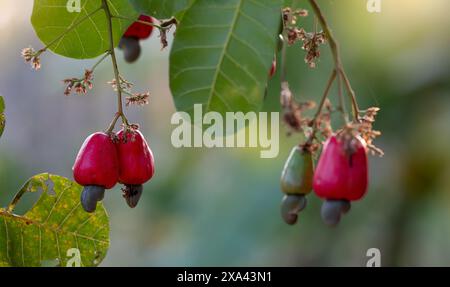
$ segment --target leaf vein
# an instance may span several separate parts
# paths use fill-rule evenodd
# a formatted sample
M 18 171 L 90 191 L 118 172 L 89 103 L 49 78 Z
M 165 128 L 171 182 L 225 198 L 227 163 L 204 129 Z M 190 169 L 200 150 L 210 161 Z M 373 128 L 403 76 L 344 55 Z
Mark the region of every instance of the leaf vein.
M 224 47 L 218 62 L 217 69 L 214 75 L 209 98 L 206 106 L 206 110 L 207 112 L 210 108 L 211 102 L 212 101 L 213 93 L 216 87 L 217 81 L 219 75 L 219 71 L 221 68 L 223 64 L 223 62 L 227 53 L 231 37 L 231 36 L 239 18 L 239 10 L 240 10 L 242 6 L 243 0 L 239 0 L 238 4 L 236 7 L 236 9 L 234 17 L 231 23 L 230 29 L 231 29 L 227 36 L 225 43 L 225 47 Z

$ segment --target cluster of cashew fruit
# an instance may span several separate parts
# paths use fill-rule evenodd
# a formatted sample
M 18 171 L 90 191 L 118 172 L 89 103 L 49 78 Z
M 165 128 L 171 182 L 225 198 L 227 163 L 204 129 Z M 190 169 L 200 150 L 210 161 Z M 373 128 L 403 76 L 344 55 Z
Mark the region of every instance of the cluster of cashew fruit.
M 81 204 L 85 211 L 91 213 L 96 210 L 97 202 L 102 201 L 105 193 L 105 189 L 111 189 L 118 183 L 124 184 L 123 195 L 128 205 L 132 208 L 136 207 L 143 191 L 143 184 L 150 180 L 154 174 L 154 159 L 153 154 L 146 141 L 140 131 L 131 129 L 123 129 L 116 134 L 109 134 L 102 132 L 98 132 L 91 135 L 84 142 L 76 158 L 73 168 L 73 175 L 76 182 L 84 187 L 81 196 Z
M 324 145 L 316 168 L 314 170 L 314 162 L 312 153 L 307 146 L 296 146 L 292 151 L 284 167 L 281 178 L 281 190 L 285 194 L 281 207 L 281 214 L 286 223 L 292 225 L 296 223 L 298 218 L 298 213 L 306 207 L 307 201 L 305 196 L 313 190 L 318 197 L 324 200 L 321 210 L 322 218 L 326 225 L 334 226 L 339 223 L 342 215 L 348 213 L 351 207 L 351 202 L 359 200 L 366 194 L 368 185 L 368 166 L 367 151 L 365 141 L 360 137 L 344 131 L 328 138 Z
M 141 51 L 140 41 L 144 40 L 148 38 L 152 35 L 153 30 L 153 26 L 149 25 L 153 23 L 153 20 L 150 16 L 142 15 L 138 18 L 139 22 L 134 22 L 127 30 L 124 34 L 120 41 L 119 46 L 120 49 L 123 50 L 124 56 L 125 61 L 129 63 L 133 63 L 140 57 Z M 144 25 L 144 22 L 149 23 Z

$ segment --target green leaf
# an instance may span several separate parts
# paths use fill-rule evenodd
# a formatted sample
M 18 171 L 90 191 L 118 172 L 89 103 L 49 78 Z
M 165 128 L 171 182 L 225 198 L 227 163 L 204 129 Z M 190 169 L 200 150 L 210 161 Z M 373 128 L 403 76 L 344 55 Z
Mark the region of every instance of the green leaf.
M 0 209 L 0 262 L 12 266 L 41 266 L 56 262 L 61 266 L 65 266 L 74 256 L 67 251 L 78 249 L 82 266 L 96 266 L 103 260 L 109 247 L 109 220 L 106 212 L 102 204 L 98 204 L 96 213 L 91 214 L 87 213 L 81 208 L 80 197 L 82 187 L 64 177 L 48 174 L 40 174 L 30 179 L 19 192 L 15 199 L 8 209 Z M 12 213 L 15 205 L 24 193 L 42 191 L 40 198 L 31 209 L 23 215 L 16 215 Z
M 281 9 L 283 1 L 279 0 L 232 0 L 228 1 L 210 0 L 197 0 L 186 13 L 177 31 L 170 57 L 170 85 L 176 106 L 179 111 L 192 112 L 193 105 L 198 103 L 203 105 L 203 112 L 216 111 L 221 113 L 241 111 L 246 112 L 259 110 L 262 105 L 265 87 L 268 80 L 268 75 L 277 45 L 277 35 L 279 30 Z
M 0 96 L 0 137 L 1 137 L 4 131 L 5 126 L 6 122 L 6 118 L 4 114 L 5 106 L 4 100 L 3 97 Z
M 0 96 L 0 113 L 3 113 L 5 108 L 5 105 L 3 97 Z
M 46 45 L 50 45 L 50 50 L 60 55 L 72 58 L 81 59 L 94 58 L 106 52 L 109 48 L 108 24 L 106 14 L 102 8 L 102 0 L 80 0 L 81 8 L 80 12 L 74 12 L 70 13 L 67 8 L 68 0 L 35 0 L 31 21 L 36 32 L 41 41 Z M 128 18 L 136 19 L 138 15 L 130 3 L 125 0 L 107 0 L 112 14 Z M 116 47 L 121 37 L 129 26 L 134 21 L 113 18 L 113 34 Z
M 138 11 L 144 14 L 155 17 L 161 19 L 166 19 L 170 18 L 174 15 L 180 21 L 182 17 L 187 8 L 189 8 L 195 0 L 167 0 L 163 1 L 159 0 L 130 0 L 130 1 Z

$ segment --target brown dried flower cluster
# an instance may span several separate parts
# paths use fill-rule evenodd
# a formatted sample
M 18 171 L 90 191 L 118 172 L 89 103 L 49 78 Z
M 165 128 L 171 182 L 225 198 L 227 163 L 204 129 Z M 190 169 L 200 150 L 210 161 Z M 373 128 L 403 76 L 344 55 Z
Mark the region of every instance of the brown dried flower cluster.
M 366 141 L 369 151 L 374 155 L 383 156 L 384 152 L 379 148 L 373 145 L 373 140 L 380 136 L 381 132 L 373 129 L 373 125 L 375 121 L 377 115 L 381 108 L 376 107 L 372 107 L 367 109 L 362 117 L 360 117 L 360 123 L 356 127 L 362 138 Z
M 290 130 L 289 133 L 294 132 L 305 132 L 306 128 L 310 125 L 311 119 L 303 116 L 303 113 L 308 110 L 314 109 L 316 105 L 313 101 L 302 102 L 302 103 L 296 101 L 291 91 L 287 82 L 283 82 L 281 92 L 281 104 L 283 111 L 283 120 Z
M 373 125 L 375 121 L 375 117 L 380 110 L 378 107 L 371 107 L 365 111 L 363 116 L 359 118 L 359 123 L 350 123 L 344 127 L 344 128 L 337 132 L 339 136 L 345 140 L 349 146 L 345 149 L 350 155 L 354 150 L 354 146 L 352 143 L 355 137 L 359 136 L 365 141 L 368 152 L 369 152 L 373 155 L 383 156 L 384 152 L 373 144 L 374 139 L 381 135 L 380 131 L 373 130 Z
M 121 90 L 129 96 L 125 98 L 126 102 L 126 106 L 135 105 L 142 106 L 148 104 L 149 102 L 150 93 L 149 92 L 143 93 L 132 93 L 131 90 L 134 84 L 120 77 L 120 82 Z M 111 80 L 113 81 L 108 82 L 113 88 L 116 92 L 117 90 L 117 83 L 115 79 Z
M 86 68 L 85 73 L 83 78 L 71 78 L 63 80 L 64 84 L 66 84 L 66 87 L 64 91 L 64 95 L 69 96 L 72 92 L 74 89 L 77 94 L 81 95 L 82 94 L 87 94 L 87 90 L 89 89 L 89 90 L 93 88 L 93 71 L 87 69 Z
M 284 27 L 287 37 L 287 41 L 289 45 L 293 45 L 300 40 L 302 43 L 302 48 L 308 53 L 305 57 L 305 61 L 311 69 L 316 67 L 316 61 L 320 56 L 320 46 L 326 42 L 326 37 L 324 32 L 307 32 L 302 28 L 297 27 L 297 21 L 298 17 L 304 17 L 308 16 L 308 11 L 303 9 L 292 11 L 290 7 L 283 9 L 283 23 Z
M 119 76 L 119 78 L 121 90 L 129 90 L 133 87 L 133 83 L 130 82 L 124 79 L 123 77 Z M 117 91 L 117 83 L 116 79 L 114 79 L 108 82 L 112 87 L 114 91 Z
M 165 49 L 168 45 L 167 34 L 171 29 L 172 27 L 177 25 L 178 23 L 175 17 L 161 23 L 161 28 L 159 29 L 160 33 L 159 38 L 160 36 L 160 40 L 162 47 L 161 51 L 162 50 Z
M 308 11 L 304 9 L 300 9 L 293 11 L 292 10 L 290 7 L 287 7 L 283 9 L 282 13 L 283 19 L 283 23 L 284 27 L 295 26 L 297 23 L 298 17 L 307 17 L 309 13 L 308 12 Z
M 148 104 L 149 102 L 150 93 L 148 92 L 144 93 L 136 93 L 131 96 L 126 97 L 126 106 L 135 105 L 142 106 Z
M 25 62 L 30 63 L 31 65 L 34 70 L 39 70 L 41 67 L 40 54 L 44 51 L 36 51 L 31 47 L 29 47 L 22 50 L 21 55 L 24 58 Z
M 322 32 L 318 32 L 320 33 L 301 33 L 300 38 L 303 42 L 302 49 L 304 49 L 307 53 L 305 57 L 305 63 L 307 63 L 311 69 L 316 67 L 316 61 L 320 56 L 320 45 L 324 44 L 326 42 L 326 38 L 324 33 Z
M 333 129 L 331 123 L 331 117 L 334 110 L 333 107 L 332 103 L 327 99 L 326 98 L 323 109 L 319 116 L 318 117 L 315 122 L 315 127 L 313 126 L 324 138 L 326 138 L 330 137 L 333 133 Z M 314 125 L 314 122 L 311 122 L 311 125 Z

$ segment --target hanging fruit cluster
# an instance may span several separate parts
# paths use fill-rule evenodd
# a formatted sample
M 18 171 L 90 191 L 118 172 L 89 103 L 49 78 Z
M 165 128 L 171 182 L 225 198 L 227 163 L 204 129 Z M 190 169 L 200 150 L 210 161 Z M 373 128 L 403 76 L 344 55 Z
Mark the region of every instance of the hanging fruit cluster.
M 314 25 L 314 30 L 310 32 L 299 26 L 302 20 L 308 18 L 309 12 L 303 9 L 294 10 L 288 7 L 282 10 L 282 27 L 280 37 L 281 51 L 281 92 L 280 99 L 283 112 L 283 119 L 289 130 L 287 134 L 302 133 L 306 140 L 294 147 L 283 169 L 281 180 L 281 188 L 285 195 L 282 202 L 281 211 L 283 219 L 289 224 L 296 224 L 299 214 L 307 205 L 306 195 L 313 190 L 324 202 L 322 209 L 322 217 L 327 224 L 334 225 L 340 221 L 341 216 L 350 210 L 351 202 L 359 200 L 366 194 L 368 186 L 368 153 L 383 155 L 382 151 L 371 143 L 381 133 L 372 129 L 374 121 L 379 109 L 375 107 L 360 111 L 354 91 L 344 69 L 340 55 L 339 47 L 323 14 L 315 0 L 308 0 L 316 17 L 315 23 L 320 25 L 323 30 L 318 31 L 318 25 Z M 124 113 L 123 100 L 127 105 L 148 105 L 150 92 L 132 93 L 133 84 L 122 77 L 119 71 L 115 50 L 112 18 L 128 20 L 131 25 L 122 36 L 119 47 L 124 53 L 124 57 L 127 62 L 135 62 L 141 53 L 140 41 L 149 38 L 155 29 L 159 30 L 159 37 L 163 49 L 168 46 L 167 33 L 178 21 L 174 18 L 163 21 L 143 15 L 136 19 L 112 14 L 108 0 L 102 0 L 102 5 L 91 13 L 94 14 L 101 10 L 106 15 L 109 39 L 109 47 L 97 63 L 90 69 L 86 69 L 82 77 L 65 79 L 65 95 L 69 95 L 74 91 L 78 94 L 86 94 L 93 86 L 94 70 L 102 62 L 110 56 L 115 77 L 110 83 L 117 95 L 118 109 L 111 123 L 105 132 L 98 132 L 87 138 L 80 151 L 73 167 L 75 181 L 85 187 L 80 198 L 85 211 L 91 212 L 95 210 L 97 202 L 103 199 L 105 189 L 109 189 L 120 183 L 124 185 L 123 193 L 129 207 L 136 207 L 142 193 L 144 183 L 151 179 L 154 173 L 154 164 L 152 152 L 136 125 L 130 124 Z M 328 43 L 335 63 L 319 104 L 310 101 L 299 102 L 293 94 L 286 79 L 286 46 L 298 45 L 305 51 L 304 62 L 313 69 L 318 67 L 321 54 L 321 47 Z M 72 30 L 76 24 L 37 52 L 31 47 L 22 50 L 22 57 L 35 69 L 39 69 L 41 65 L 40 56 Z M 335 111 L 342 115 L 342 127 L 334 131 L 331 123 L 331 117 Z M 330 91 L 335 82 L 338 87 L 338 106 L 334 108 L 329 98 Z M 267 77 L 273 77 L 277 69 L 276 54 Z M 112 132 L 120 118 L 122 122 L 123 130 L 116 134 Z M 317 108 L 313 118 L 305 116 L 305 112 Z M 321 155 L 314 171 L 315 155 L 321 150 Z M 351 116 L 345 111 L 349 103 L 352 111 Z M 348 104 L 344 97 L 344 89 L 349 97 Z
M 352 201 L 358 201 L 366 194 L 368 185 L 368 163 L 366 142 L 360 136 L 352 134 L 348 129 L 332 135 L 324 143 L 317 166 L 314 171 L 312 151 L 306 146 L 296 146 L 292 151 L 283 169 L 281 180 L 281 190 L 285 194 L 281 207 L 281 213 L 285 222 L 292 225 L 297 222 L 298 213 L 306 207 L 306 200 L 305 196 L 313 190 L 318 197 L 324 200 L 321 211 L 322 219 L 327 225 L 334 226 L 340 222 L 341 216 L 350 210 Z
M 115 77 L 109 83 L 117 94 L 118 109 L 112 121 L 104 132 L 97 132 L 89 136 L 84 142 L 78 153 L 73 168 L 73 176 L 76 182 L 84 187 L 81 196 L 81 204 L 84 210 L 91 213 L 95 211 L 98 202 L 103 200 L 106 189 L 111 189 L 118 183 L 123 185 L 122 192 L 127 204 L 132 208 L 137 206 L 143 191 L 143 184 L 149 181 L 153 176 L 155 171 L 153 154 L 144 137 L 138 129 L 138 125 L 129 123 L 125 115 L 123 106 L 124 94 L 126 106 L 133 105 L 143 106 L 149 102 L 150 93 L 132 93 L 133 84 L 122 77 L 118 67 L 113 38 L 112 15 L 108 2 L 103 0 L 103 5 L 98 9 L 103 9 L 107 16 L 109 35 L 109 48 L 100 59 L 91 69 L 86 69 L 83 76 L 79 78 L 68 78 L 63 81 L 66 86 L 64 93 L 67 97 L 73 92 L 80 94 L 87 94 L 93 87 L 94 70 L 107 58 L 111 58 Z M 146 15 L 142 15 L 131 24 L 124 34 L 118 47 L 124 51 L 124 57 L 127 62 L 133 62 L 137 60 L 141 52 L 140 41 L 146 39 L 151 36 L 154 29 L 158 28 L 161 42 L 163 49 L 167 46 L 167 33 L 177 22 L 175 17 L 162 22 Z M 41 67 L 40 55 L 46 52 L 49 46 L 36 51 L 32 47 L 23 49 L 22 54 L 26 62 L 31 63 L 32 67 L 37 70 Z M 117 133 L 112 132 L 121 118 L 123 128 Z
M 285 194 L 281 204 L 281 216 L 286 223 L 292 225 L 297 222 L 298 215 L 307 205 L 306 195 L 313 191 L 320 198 L 324 200 L 321 210 L 322 219 L 327 225 L 334 226 L 340 222 L 342 215 L 348 213 L 351 207 L 351 202 L 361 200 L 368 190 L 368 153 L 383 155 L 383 152 L 371 143 L 381 133 L 372 129 L 379 108 L 373 107 L 361 112 L 357 103 L 356 96 L 342 65 L 339 52 L 338 46 L 325 19 L 315 1 L 309 1 L 324 31 L 308 32 L 298 26 L 299 20 L 308 16 L 308 11 L 302 9 L 293 11 L 290 7 L 283 10 L 283 32 L 280 36 L 283 43 L 283 58 L 288 45 L 295 45 L 298 41 L 306 53 L 305 62 L 311 68 L 316 68 L 321 54 L 319 47 L 329 42 L 335 64 L 316 112 L 313 118 L 305 117 L 305 111 L 313 109 L 317 106 L 314 102 L 298 102 L 289 88 L 288 82 L 282 77 L 280 100 L 284 115 L 283 119 L 289 130 L 288 134 L 297 132 L 303 133 L 306 141 L 293 148 L 284 166 L 281 177 L 281 190 Z M 335 109 L 328 98 L 334 82 L 338 82 L 338 94 L 339 106 Z M 342 116 L 343 127 L 334 132 L 331 123 L 331 114 L 338 111 Z M 349 120 L 343 94 L 343 86 L 349 96 L 353 117 Z M 316 169 L 314 167 L 314 155 L 321 150 Z
M 118 183 L 122 184 L 123 197 L 131 208 L 136 207 L 143 192 L 143 185 L 153 177 L 155 171 L 153 154 L 144 137 L 138 129 L 138 125 L 129 123 L 123 109 L 124 95 L 126 105 L 144 105 L 149 103 L 150 92 L 132 93 L 133 84 L 125 79 L 120 73 L 115 52 L 113 25 L 113 17 L 133 21 L 123 35 L 118 47 L 123 50 L 125 60 L 131 63 L 137 60 L 141 53 L 140 41 L 149 38 L 155 28 L 159 30 L 159 36 L 163 48 L 168 47 L 167 34 L 178 21 L 174 18 L 162 21 L 142 14 L 137 20 L 112 14 L 110 5 L 107 0 L 102 0 L 102 6 L 90 13 L 94 14 L 102 9 L 106 16 L 109 39 L 109 47 L 95 64 L 90 69 L 86 69 L 82 77 L 74 77 L 63 80 L 65 87 L 64 93 L 67 97 L 74 92 L 81 95 L 87 94 L 93 88 L 94 70 L 105 60 L 110 56 L 115 77 L 109 83 L 117 94 L 118 109 L 112 121 L 104 132 L 97 132 L 89 136 L 84 142 L 78 153 L 73 166 L 73 176 L 75 181 L 84 187 L 81 194 L 81 205 L 85 211 L 91 213 L 95 211 L 98 202 L 103 200 L 106 189 L 111 189 Z M 49 49 L 57 41 L 55 40 L 46 46 L 36 51 L 31 47 L 22 50 L 22 57 L 36 70 L 41 68 L 41 55 Z M 113 130 L 121 118 L 123 129 L 115 134 Z M 73 28 L 68 28 L 57 40 L 65 36 Z
M 150 180 L 153 176 L 155 171 L 153 154 L 146 141 L 140 131 L 136 129 L 123 129 L 116 134 L 109 134 L 102 132 L 95 133 L 88 137 L 83 144 L 76 158 L 73 168 L 73 175 L 76 182 L 84 187 L 81 196 L 81 204 L 85 211 L 90 212 L 94 212 L 96 208 L 97 202 L 102 201 L 104 197 L 105 189 L 111 189 L 118 183 L 124 184 L 123 195 L 128 205 L 132 208 L 136 207 L 143 191 L 143 184 Z

